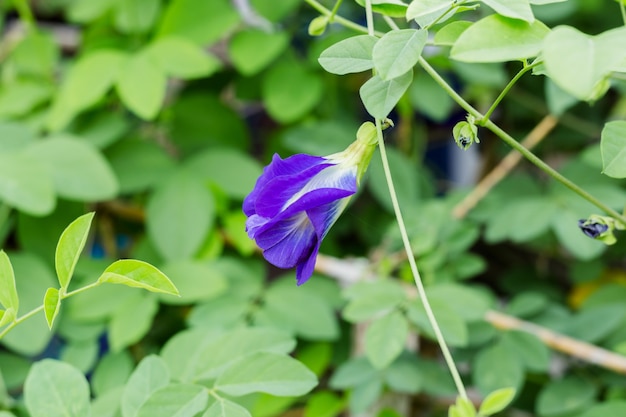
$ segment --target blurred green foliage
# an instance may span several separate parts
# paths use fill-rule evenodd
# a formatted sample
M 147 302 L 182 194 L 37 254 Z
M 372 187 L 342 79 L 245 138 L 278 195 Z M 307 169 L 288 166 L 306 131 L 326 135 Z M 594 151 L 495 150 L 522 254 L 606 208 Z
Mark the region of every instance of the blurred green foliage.
M 414 63 L 422 55 L 462 97 L 484 112 L 520 69 L 519 61 L 540 56 L 542 60 L 513 86 L 491 117 L 510 134 L 522 138 L 549 113 L 559 120 L 535 153 L 567 177 L 620 213 L 626 203 L 624 183 L 626 114 L 626 38 L 619 3 L 612 0 L 524 1 L 484 0 L 478 8 L 441 16 L 453 1 L 373 1 L 376 11 L 392 16 L 403 29 L 425 26 L 442 17 L 429 32 L 408 31 L 371 39 L 322 17 L 303 0 L 37 0 L 0 3 L 0 240 L 13 266 L 22 314 L 43 304 L 47 288 L 55 286 L 55 247 L 67 225 L 88 211 L 96 212 L 85 255 L 76 264 L 69 291 L 94 282 L 116 258 L 136 258 L 157 266 L 175 285 L 181 297 L 104 284 L 64 300 L 59 310 L 53 293 L 46 297 L 46 318 L 55 324 L 49 332 L 43 313 L 22 323 L 0 340 L 0 416 L 165 416 L 237 417 L 370 415 L 445 416 L 456 390 L 438 352 L 423 304 L 416 299 L 379 159 L 375 157 L 358 196 L 327 237 L 321 252 L 343 261 L 337 274 L 325 269 L 299 289 L 291 272 L 284 274 L 264 264 L 246 233 L 241 204 L 273 153 L 327 155 L 344 149 L 368 115 L 393 118 L 396 127 L 385 132 L 392 172 L 415 255 L 437 319 L 477 403 L 491 392 L 480 411 L 484 416 L 501 411 L 516 391 L 512 407 L 540 417 L 601 417 L 626 414 L 626 376 L 553 351 L 532 332 L 496 329 L 484 316 L 493 309 L 626 356 L 626 244 L 618 231 L 616 245 L 607 246 L 582 234 L 576 223 L 600 210 L 527 163 L 522 163 L 461 219 L 451 215 L 468 191 L 454 184 L 478 173 L 455 174 L 452 129 L 466 115 L 428 73 Z M 376 78 L 360 72 L 337 77 L 346 67 L 337 44 L 364 46 L 364 72 L 383 62 Z M 509 149 L 480 127 L 482 174 L 491 170 Z M 362 1 L 345 0 L 337 13 L 359 24 L 365 24 Z M 384 61 L 400 46 L 410 45 L 407 64 Z M 353 256 L 369 259 L 365 269 L 348 258 Z M 351 270 L 363 273 L 358 282 L 349 280 Z M 469 407 L 457 402 L 450 416 Z M 387 27 L 377 14 L 376 29 Z

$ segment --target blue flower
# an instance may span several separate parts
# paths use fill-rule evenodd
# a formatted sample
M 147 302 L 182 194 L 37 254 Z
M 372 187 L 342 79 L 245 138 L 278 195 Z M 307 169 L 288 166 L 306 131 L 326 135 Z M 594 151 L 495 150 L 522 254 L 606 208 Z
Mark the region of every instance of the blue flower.
M 594 239 L 599 237 L 609 229 L 608 225 L 594 222 L 589 222 L 584 219 L 578 221 L 578 225 L 582 232 L 587 236 Z
M 359 130 L 356 141 L 345 151 L 325 157 L 297 154 L 283 160 L 276 154 L 258 179 L 254 188 L 244 201 L 243 210 L 248 217 L 246 224 L 246 231 L 262 250 L 267 261 L 280 268 L 296 268 L 297 285 L 301 285 L 310 278 L 314 270 L 316 258 L 322 241 L 357 190 L 360 179 L 365 171 L 375 148 L 376 131 L 372 123 L 366 123 Z

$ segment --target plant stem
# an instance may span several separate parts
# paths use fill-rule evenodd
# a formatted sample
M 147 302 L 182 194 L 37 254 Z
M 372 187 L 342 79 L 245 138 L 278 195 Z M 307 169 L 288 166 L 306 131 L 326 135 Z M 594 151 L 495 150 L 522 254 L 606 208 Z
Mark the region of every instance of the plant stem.
M 334 7 L 333 8 L 330 15 L 329 16 L 329 22 L 332 22 L 334 19 L 339 8 L 343 1 L 344 0 L 337 0 Z
M 626 24 L 626 8 L 625 1 L 623 0 L 619 0 L 619 4 L 622 17 L 624 24 L 625 26 Z
M 502 91 L 488 110 L 483 117 L 483 118 L 478 121 L 477 124 L 482 126 L 489 120 L 491 115 L 498 105 L 517 81 L 527 72 L 541 63 L 536 61 L 534 64 L 528 65 L 524 64 L 524 66 L 513 78 L 506 86 Z
M 368 29 L 347 19 L 335 14 L 332 21 L 338 23 L 347 28 L 349 28 L 362 33 L 367 33 Z M 328 9 L 317 1 L 315 0 L 305 0 L 305 2 L 318 11 L 322 14 L 327 16 L 331 16 L 333 15 L 332 11 Z
M 459 394 L 463 398 L 467 398 L 466 391 L 461 378 L 454 361 L 437 322 L 427 297 L 425 291 L 416 263 L 397 197 L 387 157 L 382 131 L 381 122 L 377 118 L 376 123 L 378 142 L 385 176 L 397 222 L 400 230 L 401 236 L 418 293 L 423 305 L 429 321 L 433 329 L 444 358 L 449 369 Z
M 423 305 L 430 323 L 435 333 L 438 342 L 459 394 L 463 398 L 467 398 L 466 391 L 459 373 L 436 319 L 426 295 L 425 290 L 415 260 L 408 235 L 399 204 L 392 177 L 387 156 L 382 130 L 382 124 L 380 119 L 376 118 L 375 122 L 377 134 L 377 141 L 379 146 L 383 168 L 387 185 L 404 246 L 418 293 Z M 368 33 L 372 36 L 374 32 L 372 7 L 371 0 L 366 0 L 366 14 Z M 390 26 L 395 26 L 395 22 L 391 21 Z
M 14 0 L 14 5 L 17 10 L 21 20 L 27 27 L 32 29 L 36 28 L 36 21 L 33 14 L 29 4 L 28 5 L 28 0 Z
M 519 152 L 528 160 L 554 179 L 559 182 L 621 223 L 626 225 L 626 217 L 608 206 L 592 195 L 559 173 L 548 165 L 518 142 L 511 136 L 490 120 L 488 120 L 482 125 L 491 131 L 510 146 Z M 480 121 L 484 116 L 459 95 L 430 65 L 423 57 L 419 57 L 419 63 L 423 68 L 451 97 L 455 101 L 470 114 Z
M 44 309 L 44 305 L 40 305 L 32 310 L 17 318 L 7 325 L 0 333 L 0 340 L 11 330 L 16 326 L 31 317 L 35 315 Z M 97 281 L 93 283 L 77 289 L 68 293 L 59 292 L 59 296 L 61 300 L 65 299 L 100 285 L 100 282 Z

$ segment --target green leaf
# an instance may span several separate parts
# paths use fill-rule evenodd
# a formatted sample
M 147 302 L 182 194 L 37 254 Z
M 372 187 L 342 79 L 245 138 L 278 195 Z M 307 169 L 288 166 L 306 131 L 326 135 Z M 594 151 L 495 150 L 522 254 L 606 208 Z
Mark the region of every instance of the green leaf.
M 187 160 L 184 166 L 202 179 L 216 185 L 229 196 L 236 199 L 243 200 L 250 192 L 253 188 L 256 180 L 262 173 L 262 166 L 255 160 L 246 154 L 237 150 L 224 148 L 210 148 L 212 149 L 195 154 Z
M 279 396 L 298 396 L 306 394 L 317 385 L 317 379 L 315 375 L 298 361 L 286 355 L 268 352 L 257 352 L 240 360 L 227 368 L 217 379 L 214 388 L 231 396 L 243 396 L 257 391 Z
M 453 15 L 454 11 L 448 11 L 454 4 L 455 0 L 413 0 L 410 4 L 406 12 L 406 20 L 415 20 L 422 27 L 428 26 L 440 17 L 445 14 L 445 15 L 439 22 L 445 21 L 448 18 Z
M 389 366 L 400 354 L 404 348 L 408 334 L 409 328 L 408 323 L 404 316 L 398 311 L 394 311 L 382 317 L 375 319 L 367 329 L 365 335 L 365 352 L 368 358 L 375 368 L 379 369 L 383 369 Z
M 615 178 L 626 178 L 626 121 L 613 121 L 605 124 L 601 136 L 601 147 L 603 170 L 603 174 Z
M 320 55 L 318 61 L 323 68 L 328 72 L 340 75 L 365 71 L 373 68 L 374 64 L 372 56 L 374 47 L 379 38 L 368 35 L 358 35 L 343 40 L 331 46 L 323 51 Z
M 242 74 L 246 76 L 250 76 L 258 73 L 265 68 L 283 52 L 289 43 L 289 38 L 285 32 L 273 32 L 269 33 L 258 29 L 249 29 L 237 32 L 232 38 L 229 44 L 229 54 L 236 69 Z
M 26 407 L 31 417 L 84 417 L 90 415 L 90 397 L 88 384 L 82 373 L 72 366 L 65 363 L 49 359 L 45 359 L 32 365 L 24 386 L 24 396 Z
M 428 34 L 426 30 L 404 29 L 402 30 L 393 30 L 385 34 L 375 45 L 372 52 L 373 59 L 377 72 L 383 80 L 390 80 L 401 76 L 411 70 L 418 61 L 427 40 Z
M 409 354 L 405 352 L 384 370 L 384 380 L 387 386 L 394 391 L 403 393 L 416 394 L 421 390 L 425 381 L 422 373 L 420 369 L 419 361 Z
M 513 330 L 502 333 L 500 342 L 504 345 L 511 351 L 516 353 L 526 368 L 532 371 L 539 372 L 545 372 L 549 370 L 550 360 L 550 349 L 534 335 L 526 332 Z
M 345 291 L 345 295 L 350 301 L 343 311 L 343 317 L 347 320 L 353 323 L 366 320 L 370 318 L 392 310 L 406 299 L 406 295 L 403 289 L 398 283 L 391 281 L 381 281 L 361 282 L 354 285 Z
M 475 23 L 467 21 L 456 21 L 448 24 L 437 31 L 435 35 L 433 40 L 436 45 L 446 46 L 450 46 L 454 45 L 463 32 Z
M 469 339 L 467 326 L 462 315 L 456 312 L 449 304 L 449 300 L 445 301 L 434 299 L 430 303 L 432 309 L 445 340 L 451 346 L 467 346 Z M 407 315 L 410 321 L 417 325 L 427 336 L 434 340 L 436 337 L 423 305 L 419 300 L 414 300 L 408 306 L 408 310 Z
M 187 170 L 179 170 L 165 182 L 161 184 L 148 201 L 146 210 L 148 235 L 155 247 L 166 260 L 180 260 L 192 258 L 200 248 L 213 224 L 215 215 L 215 203 L 212 195 L 201 179 Z
M 0 310 L 0 327 L 2 327 L 12 322 L 16 319 L 16 313 L 14 309 L 13 308 L 9 308 L 5 310 Z
M 292 278 L 276 282 L 266 291 L 264 299 L 264 307 L 262 311 L 266 317 L 261 323 L 267 321 L 279 328 L 292 332 L 302 338 L 312 340 L 336 340 L 340 335 L 339 327 L 334 310 L 325 298 L 312 292 L 303 292 L 293 284 Z
M 180 296 L 164 295 L 160 297 L 162 303 L 176 305 L 189 304 L 214 298 L 223 293 L 228 288 L 227 279 L 216 266 L 206 261 L 181 260 L 165 264 L 162 268 L 163 273 L 169 277 L 178 290 Z
M 387 156 L 398 199 L 401 206 L 409 206 L 418 202 L 420 195 L 420 171 L 416 165 L 415 161 L 411 160 L 407 155 L 396 149 L 390 147 L 387 151 Z M 380 158 L 373 158 L 369 166 L 368 183 L 367 185 L 377 202 L 390 213 L 393 213 L 393 206 L 389 197 L 389 192 L 385 178 L 383 166 Z
M 21 152 L 19 153 L 6 153 L 0 154 L 0 199 L 5 203 L 29 214 L 42 216 L 48 214 L 54 209 L 55 201 L 54 186 L 44 167 L 36 158 Z
M 68 124 L 77 113 L 92 106 L 102 99 L 114 83 L 127 57 L 125 53 L 117 51 L 104 49 L 89 53 L 81 57 L 70 70 L 64 81 L 48 117 L 47 126 L 54 131 L 60 130 Z
M 56 288 L 48 288 L 44 296 L 43 304 L 44 306 L 44 311 L 47 323 L 49 328 L 52 329 L 52 327 L 54 320 L 58 314 L 60 308 L 61 302 L 59 295 L 59 290 Z
M 117 387 L 106 392 L 102 395 L 97 396 L 92 400 L 91 409 L 91 417 L 121 417 L 119 404 L 122 393 L 123 387 Z
M 543 56 L 547 75 L 561 88 L 580 100 L 594 99 L 594 91 L 617 65 L 625 59 L 626 51 L 623 47 L 623 41 L 626 36 L 626 28 L 622 27 L 604 32 L 596 36 L 589 36 L 572 27 L 566 26 L 559 26 L 551 31 L 545 39 L 543 47 Z
M 573 318 L 568 321 L 569 334 L 573 337 L 591 343 L 596 343 L 604 339 L 623 325 L 623 321 L 626 316 L 626 310 L 622 304 L 617 303 L 615 304 L 609 304 L 587 307 L 580 310 Z
M 512 315 L 522 318 L 529 318 L 543 311 L 549 304 L 549 299 L 545 294 L 537 292 L 524 292 L 516 295 L 506 307 L 506 313 Z
M 26 115 L 36 107 L 47 101 L 52 95 L 54 91 L 49 85 L 40 81 L 28 80 L 16 80 L 9 84 L 5 84 L 3 89 L 0 93 L 0 114 L 3 118 L 15 118 Z
M 199 385 L 174 383 L 164 387 L 152 393 L 152 394 L 135 415 L 137 417 L 193 417 L 206 408 L 208 403 L 208 393 L 206 387 Z
M 154 355 L 150 355 L 143 358 L 131 375 L 124 388 L 121 400 L 121 409 L 123 417 L 133 417 L 137 415 L 138 411 L 154 392 L 168 385 L 170 381 L 169 371 L 165 362 L 158 356 Z
M 220 398 L 220 399 L 207 409 L 205 413 L 201 417 L 252 417 L 249 411 L 245 408 L 240 405 L 229 400 Z
M 502 388 L 511 387 L 518 390 L 524 379 L 523 365 L 521 361 L 514 352 L 511 352 L 505 345 L 498 343 L 482 350 L 477 354 L 472 371 L 473 379 L 480 392 L 485 395 Z
M 94 0 L 87 2 L 83 2 L 81 1 L 68 3 L 66 12 L 69 20 L 76 23 L 88 23 L 98 18 L 108 11 L 113 7 L 115 0 Z
M 501 411 L 509 405 L 515 396 L 515 388 L 502 388 L 491 393 L 486 397 L 480 406 L 479 410 L 479 414 L 485 416 L 489 416 L 497 413 Z
M 379 373 L 372 365 L 368 359 L 364 357 L 359 357 L 357 358 L 352 358 L 341 364 L 333 374 L 329 382 L 330 387 L 334 389 L 343 389 L 352 388 L 366 381 L 376 378 Z
M 147 47 L 147 53 L 153 62 L 157 63 L 161 70 L 167 75 L 183 79 L 189 79 L 209 76 L 216 72 L 221 66 L 221 62 L 215 57 L 202 49 L 191 41 L 182 37 L 172 36 L 167 36 L 158 39 Z
M 232 366 L 235 361 L 243 360 L 247 357 L 258 352 L 268 352 L 280 354 L 285 354 L 293 350 L 296 341 L 286 332 L 278 329 L 257 327 L 255 328 L 242 328 L 225 333 L 204 346 L 199 353 L 193 369 L 196 378 L 205 379 L 217 377 Z
M 160 12 L 161 4 L 161 0 L 126 0 L 124 1 L 115 3 L 115 16 L 114 20 L 115 28 L 124 33 L 131 34 L 144 33 L 150 30 L 154 24 Z
M 111 264 L 97 280 L 102 283 L 109 282 L 107 283 L 122 284 L 131 287 L 143 288 L 153 292 L 178 295 L 178 291 L 174 285 L 165 274 L 155 267 L 143 261 L 129 259 L 119 260 Z
M 555 417 L 582 411 L 587 407 L 593 403 L 597 393 L 597 387 L 586 379 L 570 376 L 560 380 L 552 381 L 545 385 L 538 396 L 536 404 L 536 412 L 542 417 Z
M 19 306 L 21 311 L 29 311 L 40 307 L 42 303 L 42 296 L 48 288 L 58 285 L 53 270 L 43 261 L 38 257 L 26 252 L 11 254 L 12 265 L 15 272 L 17 293 L 19 297 Z M 2 338 L 1 343 L 10 350 L 28 357 L 33 357 L 42 353 L 48 344 L 53 335 L 49 330 L 42 313 L 37 317 L 22 322 Z M 3 367 L 3 371 L 7 368 Z
M 594 405 L 585 412 L 580 415 L 580 417 L 599 417 L 616 416 L 620 416 L 625 415 L 626 411 L 626 401 L 622 400 L 616 400 L 605 403 Z
M 529 0 L 480 0 L 484 3 L 495 10 L 500 15 L 516 19 L 520 19 L 532 24 L 535 20 L 532 10 L 531 11 Z
M 337 395 L 330 391 L 316 391 L 307 401 L 303 417 L 336 417 L 345 409 L 345 400 L 341 398 Z
M 157 31 L 157 36 L 176 35 L 187 38 L 199 45 L 209 45 L 221 38 L 238 25 L 240 21 L 240 17 L 230 0 L 213 0 L 209 3 L 203 0 L 175 0 L 170 2 L 164 14 Z
M 544 38 L 550 33 L 550 29 L 539 21 L 531 23 L 498 15 L 490 15 L 473 24 L 461 33 L 451 50 L 451 59 L 467 62 L 503 62 L 528 58 L 537 56 L 541 50 Z
M 158 113 L 165 97 L 167 79 L 164 72 L 159 68 L 155 66 L 148 53 L 143 52 L 132 56 L 123 64 L 116 82 L 116 87 L 121 99 L 128 108 L 141 118 L 148 120 L 154 119 Z
M 110 351 L 100 358 L 99 362 L 94 371 L 91 379 L 92 389 L 95 396 L 98 397 L 111 390 L 124 387 L 133 371 L 134 361 L 128 351 L 112 352 Z
M 59 135 L 42 141 L 38 141 L 26 150 L 29 155 L 37 159 L 45 168 L 47 172 L 47 176 L 51 178 L 58 194 L 66 199 L 92 202 L 110 199 L 116 196 L 118 191 L 118 184 L 114 174 L 108 163 L 97 149 L 85 142 L 68 135 Z
M 99 356 L 100 345 L 98 339 L 90 339 L 92 340 L 80 341 L 72 341 L 63 347 L 60 359 L 64 362 L 72 365 L 82 372 L 87 373 L 91 371 Z
M 55 257 L 55 265 L 58 279 L 62 290 L 66 291 L 74 272 L 74 270 L 86 242 L 93 218 L 96 213 L 92 212 L 84 215 L 73 221 L 63 232 L 60 237 L 56 248 Z
M 443 283 L 428 287 L 427 292 L 428 299 L 432 302 L 440 304 L 446 304 L 462 318 L 466 321 L 473 321 L 482 320 L 486 312 L 491 307 L 491 303 L 488 297 L 482 292 L 469 286 L 451 283 Z M 459 303 L 451 302 L 453 300 L 459 300 Z
M 11 307 L 16 315 L 18 313 L 19 305 L 19 300 L 16 285 L 14 271 L 9 258 L 5 251 L 0 249 L 0 302 L 6 311 Z
M 166 181 L 175 169 L 175 163 L 172 157 L 162 148 L 155 143 L 141 140 L 123 140 L 106 149 L 106 155 L 113 170 L 118 178 L 120 194 L 127 194 L 140 192 L 162 183 Z
M 133 297 L 127 300 L 122 304 L 117 307 L 111 318 L 107 335 L 110 348 L 113 352 L 117 352 L 140 341 L 146 335 L 150 329 L 159 307 L 157 299 L 152 295 L 139 292 L 134 292 Z
M 262 91 L 263 100 L 269 114 L 276 120 L 282 123 L 291 123 L 303 117 L 308 113 L 319 103 L 322 98 L 324 86 L 319 75 L 310 71 L 294 59 L 283 59 L 270 68 L 263 78 Z
M 413 78 L 412 70 L 396 78 L 385 81 L 377 74 L 360 87 L 360 96 L 363 103 L 369 114 L 378 119 L 382 119 L 386 118 L 409 87 Z
M 371 0 L 372 10 L 377 13 L 392 17 L 404 17 L 406 13 L 407 8 L 407 4 L 400 0 Z M 365 0 L 356 0 L 357 3 L 365 8 Z

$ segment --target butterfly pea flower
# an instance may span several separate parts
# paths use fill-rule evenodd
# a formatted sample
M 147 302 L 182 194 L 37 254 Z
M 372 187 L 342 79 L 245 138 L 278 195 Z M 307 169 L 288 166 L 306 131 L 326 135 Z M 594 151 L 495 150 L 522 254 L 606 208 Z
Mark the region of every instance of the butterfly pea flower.
M 372 123 L 368 122 L 363 124 L 357 133 L 357 139 L 344 151 L 324 157 L 300 154 L 283 159 L 276 154 L 258 179 L 255 186 L 243 202 L 243 210 L 247 217 L 246 231 L 262 250 L 266 260 L 279 268 L 296 268 L 297 285 L 301 285 L 307 281 L 313 273 L 318 252 L 324 237 L 346 207 L 351 197 L 356 193 L 361 179 L 370 161 L 376 146 L 376 128 Z
M 599 240 L 608 245 L 612 245 L 616 242 L 616 238 L 614 234 L 614 230 L 624 230 L 624 225 L 607 216 L 592 215 L 587 219 L 583 219 L 579 220 L 578 225 L 582 232 L 588 237 Z

